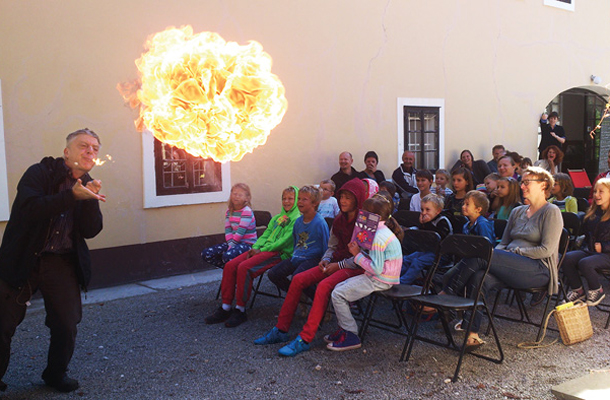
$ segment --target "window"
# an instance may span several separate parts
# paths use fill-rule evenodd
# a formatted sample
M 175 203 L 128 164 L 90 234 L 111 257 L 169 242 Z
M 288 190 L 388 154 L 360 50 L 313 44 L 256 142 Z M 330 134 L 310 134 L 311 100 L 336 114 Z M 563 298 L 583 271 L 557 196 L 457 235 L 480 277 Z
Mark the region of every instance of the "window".
M 182 150 L 165 145 L 155 139 L 150 132 L 146 131 L 142 133 L 143 157 L 144 191 L 144 207 L 149 208 L 195 204 L 225 202 L 230 195 L 230 163 L 219 163 L 191 156 Z
M 575 1 L 577 0 L 544 0 L 544 5 L 559 8 L 570 11 L 574 11 L 575 9 Z
M 435 170 L 443 167 L 444 148 L 444 138 L 443 134 L 444 122 L 444 99 L 411 99 L 399 98 L 398 104 L 399 116 L 399 130 L 398 134 L 399 140 L 399 163 L 402 163 L 402 153 L 407 150 L 412 151 L 415 155 L 415 169 L 424 169 Z
M 154 150 L 155 156 L 155 169 L 156 191 L 157 196 L 207 192 L 216 192 L 222 190 L 222 177 L 221 164 L 209 159 L 204 159 L 195 157 L 180 149 L 161 142 L 155 138 Z
M 8 189 L 6 162 L 5 152 L 4 129 L 3 118 L 1 82 L 0 80 L 0 221 L 8 221 L 9 217 L 9 212 Z

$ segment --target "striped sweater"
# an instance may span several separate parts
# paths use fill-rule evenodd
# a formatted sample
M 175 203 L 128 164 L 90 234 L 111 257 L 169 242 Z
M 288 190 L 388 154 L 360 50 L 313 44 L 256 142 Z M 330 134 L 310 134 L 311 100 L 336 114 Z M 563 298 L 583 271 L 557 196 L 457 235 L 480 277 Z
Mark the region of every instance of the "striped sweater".
M 257 241 L 256 224 L 253 212 L 250 207 L 246 206 L 239 210 L 234 210 L 231 214 L 227 208 L 225 219 L 225 237 L 226 241 L 229 245 L 229 248 L 238 243 L 243 243 L 252 245 Z
M 376 232 L 371 249 L 368 256 L 360 252 L 354 259 L 355 263 L 364 269 L 366 275 L 381 282 L 388 284 L 398 284 L 402 265 L 402 250 L 400 242 L 391 230 L 385 226 L 385 222 L 381 221 Z

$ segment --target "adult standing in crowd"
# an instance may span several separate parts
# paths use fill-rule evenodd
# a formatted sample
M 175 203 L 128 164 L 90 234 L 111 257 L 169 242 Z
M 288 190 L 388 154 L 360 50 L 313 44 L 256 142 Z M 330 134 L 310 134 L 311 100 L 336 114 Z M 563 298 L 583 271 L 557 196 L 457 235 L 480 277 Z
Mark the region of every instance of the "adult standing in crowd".
M 403 163 L 393 172 L 392 179 L 396 185 L 399 193 L 401 197 L 407 194 L 414 194 L 419 192 L 416 183 L 416 173 L 417 171 L 414 166 L 415 162 L 415 154 L 410 151 L 405 151 L 402 156 Z
M 505 147 L 502 145 L 495 145 L 492 149 L 492 156 L 493 156 L 492 160 L 488 161 L 487 164 L 491 172 L 498 172 L 497 163 L 500 157 L 504 156 L 506 153 Z
M 359 177 L 359 173 L 352 167 L 353 162 L 353 158 L 351 153 L 346 151 L 339 154 L 339 164 L 340 168 L 339 171 L 332 176 L 331 179 L 335 184 L 335 197 L 337 197 L 340 189 L 343 185 L 351 179 Z
M 484 160 L 474 160 L 474 156 L 470 150 L 466 149 L 461 152 L 460 156 L 460 160 L 457 161 L 452 168 L 452 172 L 460 168 L 464 168 L 469 171 L 472 175 L 475 186 L 484 183 L 485 177 L 491 173 L 489 168 Z
M 540 120 L 541 138 L 540 144 L 538 149 L 540 154 L 540 158 L 542 158 L 542 154 L 547 147 L 554 145 L 561 149 L 566 140 L 565 137 L 565 132 L 563 127 L 557 124 L 559 117 L 557 112 L 551 112 L 547 117 L 546 113 L 542 115 Z
M 378 155 L 373 151 L 368 151 L 364 157 L 365 169 L 360 172 L 360 177 L 363 179 L 367 178 L 375 180 L 378 184 L 386 180 L 383 172 L 377 169 L 378 163 Z
M 609 151 L 607 156 L 607 160 L 608 170 L 597 175 L 597 176 L 593 182 L 589 196 L 589 200 L 590 204 L 592 202 L 594 187 L 598 180 L 604 178 L 610 178 L 610 151 Z
M 560 172 L 559 167 L 563 159 L 564 154 L 562 150 L 558 147 L 554 145 L 549 145 L 541 154 L 541 159 L 537 160 L 534 164 L 534 166 L 539 166 L 545 169 L 554 175 Z
M 96 236 L 102 229 L 102 217 L 98 200 L 105 201 L 105 196 L 100 194 L 101 182 L 90 177 L 88 173 L 94 166 L 100 147 L 100 141 L 97 134 L 86 128 L 67 135 L 63 158 L 44 157 L 40 163 L 30 166 L 18 182 L 17 193 L 0 247 L 0 379 L 4 376 L 9 363 L 11 339 L 17 327 L 25 317 L 27 303 L 35 292 L 40 289 L 47 313 L 45 323 L 50 328 L 50 342 L 47 365 L 42 375 L 45 384 L 62 392 L 71 392 L 79 387 L 78 381 L 68 377 L 66 373 L 74 350 L 78 324 L 82 316 L 80 287 L 86 289 L 91 275 L 90 256 L 85 240 Z M 6 389 L 6 385 L 0 380 L 0 389 Z

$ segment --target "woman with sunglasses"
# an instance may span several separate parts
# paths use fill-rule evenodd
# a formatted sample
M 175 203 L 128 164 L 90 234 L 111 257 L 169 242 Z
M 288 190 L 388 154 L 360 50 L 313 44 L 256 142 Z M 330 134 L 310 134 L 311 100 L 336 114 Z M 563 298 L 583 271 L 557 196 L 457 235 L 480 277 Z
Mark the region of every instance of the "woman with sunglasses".
M 494 250 L 488 277 L 483 285 L 483 291 L 488 297 L 490 292 L 498 289 L 501 284 L 517 289 L 522 289 L 546 286 L 549 294 L 556 294 L 558 289 L 558 275 L 557 268 L 559 240 L 562 232 L 563 222 L 559 208 L 545 201 L 554 182 L 553 178 L 548 171 L 538 167 L 531 167 L 526 169 L 520 183 L 526 205 L 515 208 L 511 213 L 500 244 Z M 475 291 L 484 275 L 485 263 L 480 259 L 465 259 L 456 265 L 456 273 L 442 291 L 452 294 L 460 294 L 466 288 L 467 295 L 471 295 Z M 478 336 L 482 314 L 478 311 L 474 317 L 472 328 L 468 334 L 467 351 L 471 351 L 485 343 Z M 468 315 L 461 327 L 466 328 Z

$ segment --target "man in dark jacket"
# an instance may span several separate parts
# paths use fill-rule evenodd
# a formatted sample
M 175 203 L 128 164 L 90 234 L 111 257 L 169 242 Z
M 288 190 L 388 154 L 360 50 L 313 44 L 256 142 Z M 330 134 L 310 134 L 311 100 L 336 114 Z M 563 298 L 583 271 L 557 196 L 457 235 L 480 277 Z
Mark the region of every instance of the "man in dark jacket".
M 99 200 L 105 201 L 105 196 L 100 194 L 101 182 L 90 177 L 88 173 L 95 164 L 100 145 L 99 136 L 87 128 L 68 134 L 63 158 L 46 157 L 39 163 L 29 167 L 18 183 L 17 193 L 0 247 L 0 390 L 6 390 L 6 385 L 1 380 L 8 368 L 11 340 L 16 328 L 23 320 L 26 310 L 26 304 L 39 288 L 43 297 L 47 314 L 45 323 L 50 329 L 50 343 L 47 366 L 42 375 L 46 384 L 64 393 L 78 389 L 78 381 L 67 376 L 66 371 L 74 350 L 77 327 L 82 315 L 80 287 L 85 289 L 89 282 L 91 274 L 89 251 L 84 240 L 95 236 L 102 230 L 102 215 L 99 208 Z

